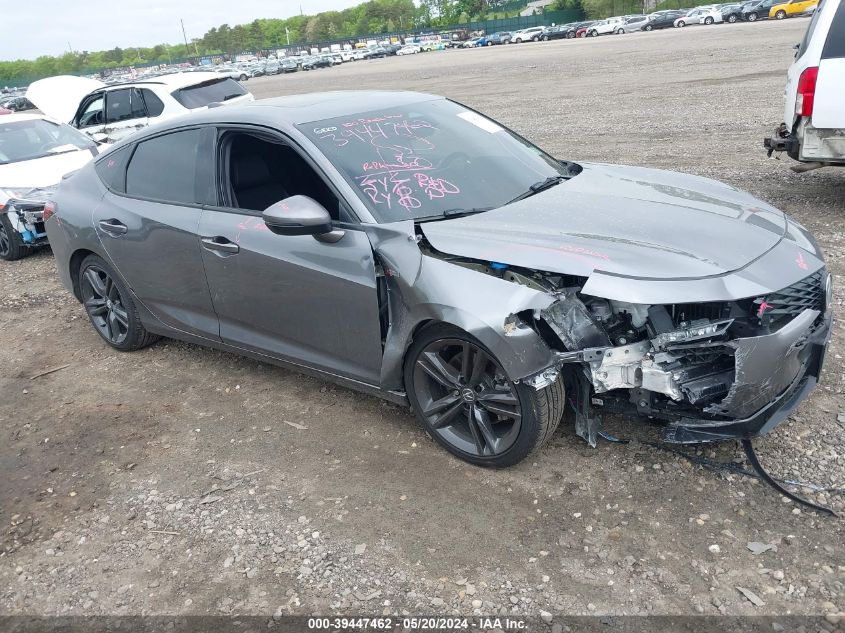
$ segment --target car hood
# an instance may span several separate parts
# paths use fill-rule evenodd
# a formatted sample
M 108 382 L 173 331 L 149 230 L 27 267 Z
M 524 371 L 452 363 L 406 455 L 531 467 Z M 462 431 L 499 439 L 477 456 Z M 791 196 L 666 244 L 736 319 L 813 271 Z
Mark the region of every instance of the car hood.
M 27 90 L 26 97 L 39 109 L 45 114 L 62 122 L 69 123 L 73 118 L 80 105 L 81 100 L 91 92 L 107 85 L 97 80 L 81 77 L 62 75 L 39 80 L 32 83 Z
M 741 269 L 776 246 L 788 230 L 786 214 L 742 191 L 710 179 L 661 170 L 585 163 L 581 174 L 522 201 L 476 215 L 420 224 L 423 234 L 434 249 L 448 254 L 532 269 L 587 277 L 594 271 L 641 279 L 670 280 L 712 277 Z
M 94 155 L 91 150 L 85 149 L 80 150 L 0 166 L 0 188 L 12 188 L 17 192 L 28 189 L 48 187 L 58 184 L 64 175 L 79 169 L 89 162 Z

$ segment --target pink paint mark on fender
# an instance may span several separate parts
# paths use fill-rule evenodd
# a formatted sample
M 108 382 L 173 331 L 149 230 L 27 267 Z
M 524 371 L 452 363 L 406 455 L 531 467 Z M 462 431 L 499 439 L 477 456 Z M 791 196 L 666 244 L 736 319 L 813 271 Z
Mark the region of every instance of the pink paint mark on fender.
M 770 305 L 767 301 L 763 300 L 758 309 L 757 314 L 757 318 L 762 318 L 765 312 L 769 309 L 773 307 L 771 303 Z
M 809 269 L 808 265 L 805 261 L 803 257 L 802 251 L 798 251 L 798 256 L 796 260 L 795 260 L 800 269 L 807 270 Z

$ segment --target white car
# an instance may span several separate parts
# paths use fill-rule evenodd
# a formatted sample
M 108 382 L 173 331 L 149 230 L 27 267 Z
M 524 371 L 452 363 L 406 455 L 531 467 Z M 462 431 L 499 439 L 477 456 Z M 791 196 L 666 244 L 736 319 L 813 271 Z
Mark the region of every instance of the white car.
M 421 47 L 416 44 L 410 44 L 405 46 L 398 50 L 396 54 L 403 56 L 408 55 L 417 54 L 421 52 Z
M 209 71 L 220 75 L 229 77 L 237 81 L 246 81 L 249 79 L 249 75 L 246 70 L 231 66 L 212 67 Z
M 20 114 L 0 115 L 0 259 L 9 261 L 22 258 L 47 241 L 43 216 L 44 204 L 64 175 L 79 169 L 98 154 L 98 148 L 92 139 L 67 125 L 38 114 Z
M 613 34 L 624 22 L 623 18 L 619 17 L 614 17 L 599 21 L 589 27 L 586 33 L 586 37 L 596 37 L 600 35 Z
M 770 154 L 775 151 L 786 151 L 790 157 L 805 164 L 793 167 L 794 171 L 804 171 L 825 166 L 845 166 L 845 0 L 821 0 L 796 51 L 795 60 L 788 71 L 784 115 L 784 121 L 770 138 L 765 139 L 764 144 Z
M 540 26 L 521 29 L 512 33 L 511 43 L 521 43 L 531 41 L 535 42 L 539 41 L 543 33 L 545 27 Z
M 701 24 L 709 25 L 723 22 L 723 17 L 720 8 L 704 7 L 699 7 L 690 10 L 687 14 L 676 19 L 674 22 L 674 27 L 682 27 Z
M 634 15 L 630 16 L 626 16 L 623 22 L 619 24 L 614 32 L 616 34 L 622 34 L 636 32 L 641 30 L 649 20 L 649 16 L 643 15 Z
M 189 72 L 164 75 L 146 80 L 120 84 L 107 85 L 97 80 L 71 76 L 57 76 L 33 82 L 27 90 L 26 97 L 48 116 L 76 127 L 98 141 L 115 142 L 150 124 L 189 112 L 207 108 L 212 103 L 236 104 L 254 100 L 253 96 L 234 79 L 211 72 Z

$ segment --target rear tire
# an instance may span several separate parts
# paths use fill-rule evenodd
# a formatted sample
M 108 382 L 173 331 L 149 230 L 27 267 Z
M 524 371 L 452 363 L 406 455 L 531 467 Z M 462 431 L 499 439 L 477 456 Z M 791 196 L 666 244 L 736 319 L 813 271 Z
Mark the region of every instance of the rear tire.
M 727 19 L 728 22 L 731 23 L 736 23 L 737 21 L 737 16 L 735 15 L 729 15 Z
M 714 23 L 714 19 L 711 17 L 707 17 L 706 19 L 705 17 L 704 24 L 707 25 L 711 25 Z
M 482 466 L 501 467 L 511 466 L 540 449 L 553 434 L 563 416 L 565 405 L 565 390 L 562 379 L 543 389 L 537 390 L 523 383 L 515 384 L 507 379 L 498 361 L 478 340 L 460 329 L 444 324 L 438 324 L 425 329 L 417 336 L 407 353 L 404 368 L 404 378 L 409 401 L 415 414 L 435 440 L 449 452 L 467 462 Z
M 653 30 L 653 26 L 651 25 L 646 25 L 643 29 L 644 31 L 649 32 Z
M 150 345 L 161 337 L 147 331 L 142 324 L 135 302 L 129 291 L 108 263 L 97 255 L 90 255 L 83 260 L 79 270 L 78 282 L 84 306 L 91 322 L 98 334 L 113 348 L 120 351 L 134 351 Z
M 25 244 L 19 232 L 13 228 L 9 219 L 5 212 L 0 212 L 0 259 L 7 261 L 13 261 L 21 259 L 25 257 L 31 253 L 31 248 Z
M 755 22 L 758 18 L 757 14 L 752 12 L 747 16 L 747 20 L 750 22 Z
M 781 10 L 780 10 L 775 14 L 776 19 L 781 20 L 785 18 L 787 16 L 786 15 L 785 11 Z
M 676 26 L 681 28 L 685 27 L 685 22 L 680 20 Z

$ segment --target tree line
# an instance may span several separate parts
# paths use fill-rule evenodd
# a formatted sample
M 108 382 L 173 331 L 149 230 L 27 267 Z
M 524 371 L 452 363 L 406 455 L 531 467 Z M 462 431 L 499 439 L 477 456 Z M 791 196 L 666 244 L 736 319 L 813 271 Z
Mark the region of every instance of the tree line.
M 81 74 L 114 68 L 173 63 L 190 57 L 238 53 L 244 51 L 268 50 L 331 40 L 353 39 L 371 34 L 392 33 L 428 28 L 434 28 L 489 19 L 515 16 L 526 6 L 527 0 L 421 0 L 419 7 L 411 0 L 369 0 L 342 11 L 328 11 L 309 16 L 299 15 L 284 19 L 258 19 L 248 24 L 232 26 L 225 24 L 212 28 L 201 37 L 193 39 L 189 44 L 160 44 L 150 47 L 139 46 L 99 51 L 71 51 L 59 56 L 41 56 L 34 60 L 0 61 L 0 83 L 21 81 L 60 74 Z M 580 8 L 582 0 L 556 0 L 564 8 Z

